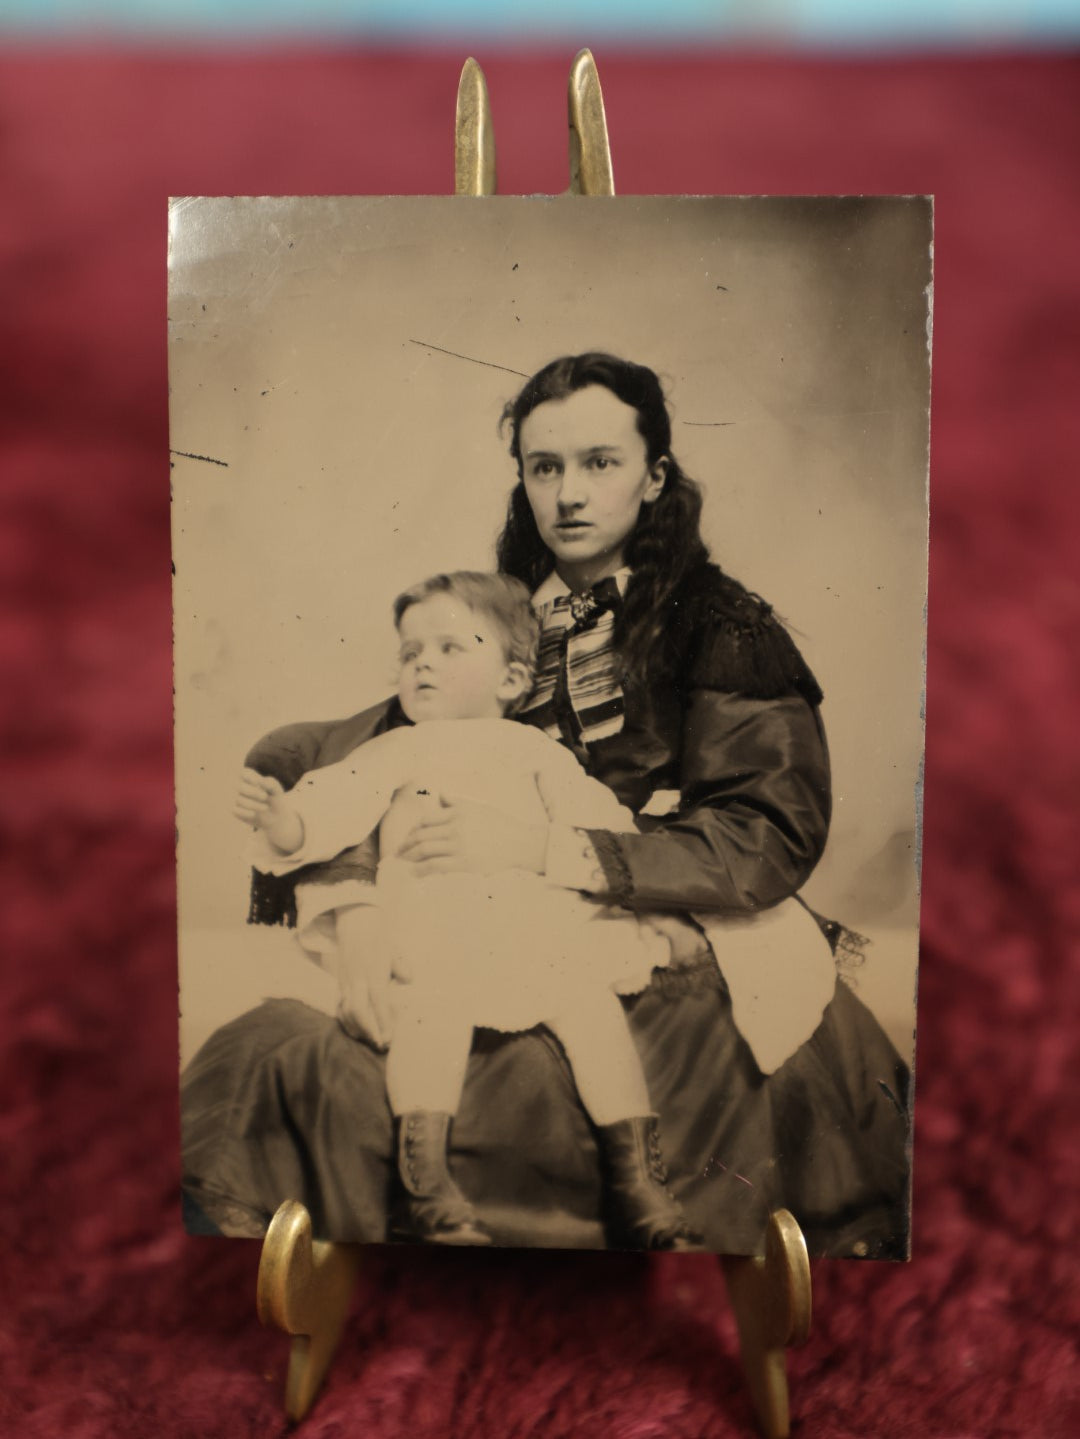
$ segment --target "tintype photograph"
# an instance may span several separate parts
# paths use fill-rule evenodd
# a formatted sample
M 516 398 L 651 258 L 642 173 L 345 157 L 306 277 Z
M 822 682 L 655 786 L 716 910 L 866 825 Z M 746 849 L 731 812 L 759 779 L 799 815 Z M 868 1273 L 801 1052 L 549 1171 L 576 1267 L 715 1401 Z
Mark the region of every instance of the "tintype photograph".
M 170 206 L 170 332 L 182 1122 L 185 1220 L 192 1233 L 260 1236 L 284 1200 L 303 1201 L 319 1238 L 379 1243 L 760 1253 L 770 1211 L 791 1210 L 816 1257 L 908 1257 L 925 632 L 932 209 L 926 198 L 181 198 Z

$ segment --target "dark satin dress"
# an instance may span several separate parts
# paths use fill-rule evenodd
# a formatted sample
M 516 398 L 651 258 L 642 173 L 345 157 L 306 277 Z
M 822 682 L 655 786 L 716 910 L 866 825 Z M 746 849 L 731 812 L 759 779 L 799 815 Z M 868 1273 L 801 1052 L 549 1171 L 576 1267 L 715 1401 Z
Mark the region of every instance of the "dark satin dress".
M 906 1256 L 908 1237 L 908 1071 L 872 1015 L 842 981 L 813 1036 L 773 1074 L 764 1077 L 736 1027 L 723 978 L 703 940 L 699 954 L 676 969 L 656 972 L 651 988 L 625 1003 L 661 1128 L 672 1186 L 711 1250 L 733 1253 L 759 1252 L 769 1209 L 783 1205 L 796 1214 L 812 1255 Z M 588 768 L 636 812 L 656 790 L 680 790 L 682 802 L 675 818 L 641 822 L 640 835 L 593 834 L 608 886 L 604 898 L 643 911 L 753 911 L 796 894 L 821 855 L 829 821 L 828 761 L 818 713 L 820 691 L 786 632 L 765 605 L 711 566 L 699 572 L 673 609 L 669 682 L 644 688 L 627 684 L 622 728 L 581 750 Z M 297 1197 L 310 1209 L 316 1234 L 341 1240 L 384 1241 L 395 1192 L 391 1117 L 385 1095 L 385 1060 L 329 1018 L 295 1001 L 273 999 L 214 1033 L 182 1076 L 185 1204 L 194 1231 L 260 1235 L 280 1202 Z M 603 1248 L 605 1227 L 595 1141 L 558 1042 L 542 1028 L 520 1036 L 478 1031 L 452 1136 L 451 1168 L 500 1244 Z M 341 723 L 291 726 L 265 738 L 247 763 L 290 786 L 307 770 L 341 759 L 358 743 L 405 720 L 394 701 Z M 267 921 L 289 918 L 290 886 L 257 877 L 251 917 Z M 371 847 L 361 846 L 303 877 L 316 882 L 373 874 Z M 840 927 L 822 924 L 834 943 Z

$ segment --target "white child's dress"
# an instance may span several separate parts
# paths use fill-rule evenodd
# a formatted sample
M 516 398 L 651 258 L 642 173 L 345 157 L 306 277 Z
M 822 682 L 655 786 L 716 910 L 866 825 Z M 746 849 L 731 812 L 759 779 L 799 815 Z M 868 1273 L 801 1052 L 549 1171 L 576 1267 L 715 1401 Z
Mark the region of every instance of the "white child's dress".
M 303 848 L 283 857 L 262 840 L 255 864 L 279 875 L 334 856 L 380 828 L 380 860 L 376 891 L 395 953 L 393 976 L 466 1010 L 473 1024 L 505 1031 L 523 1030 L 557 1017 L 600 986 L 630 995 L 647 987 L 653 969 L 668 962 L 670 951 L 665 940 L 640 928 L 635 916 L 519 869 L 487 874 L 456 873 L 414 878 L 411 865 L 392 857 L 416 820 L 458 796 L 487 805 L 525 823 L 623 831 L 634 829 L 633 817 L 607 786 L 587 776 L 570 752 L 534 727 L 503 719 L 429 721 L 388 732 L 361 745 L 343 761 L 305 774 L 290 793 L 304 824 Z M 320 947 L 314 933 L 326 920 L 326 909 L 341 901 L 327 890 L 323 908 L 312 885 L 297 920 L 300 942 Z

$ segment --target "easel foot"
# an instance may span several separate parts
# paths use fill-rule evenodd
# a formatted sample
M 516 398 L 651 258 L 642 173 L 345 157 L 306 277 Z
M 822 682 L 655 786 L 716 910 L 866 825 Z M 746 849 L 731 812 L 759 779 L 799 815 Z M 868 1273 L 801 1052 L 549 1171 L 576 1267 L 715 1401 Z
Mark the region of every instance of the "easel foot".
M 737 1322 L 743 1366 L 757 1418 L 765 1439 L 786 1439 L 790 1432 L 785 1348 L 804 1343 L 809 1335 L 811 1315 L 811 1279 L 805 1240 L 795 1218 L 786 1210 L 777 1210 L 770 1216 L 764 1257 L 723 1256 L 721 1260 L 729 1297 Z
M 298 1422 L 311 1408 L 340 1339 L 360 1262 L 360 1245 L 312 1240 L 309 1211 L 297 1201 L 287 1201 L 277 1210 L 263 1243 L 257 1286 L 257 1313 L 262 1324 L 275 1326 L 292 1337 L 284 1408 L 289 1421 Z M 765 1439 L 787 1439 L 790 1432 L 785 1348 L 806 1342 L 811 1321 L 811 1280 L 805 1240 L 791 1213 L 781 1209 L 770 1216 L 764 1257 L 720 1256 L 730 1302 L 736 1317 L 743 1365 L 755 1412 Z
M 340 1339 L 360 1261 L 360 1246 L 313 1240 L 309 1213 L 301 1203 L 288 1200 L 277 1209 L 264 1240 L 258 1276 L 256 1304 L 258 1317 L 264 1325 L 272 1325 L 292 1336 L 284 1409 L 289 1420 L 295 1423 L 304 1417 L 314 1401 Z

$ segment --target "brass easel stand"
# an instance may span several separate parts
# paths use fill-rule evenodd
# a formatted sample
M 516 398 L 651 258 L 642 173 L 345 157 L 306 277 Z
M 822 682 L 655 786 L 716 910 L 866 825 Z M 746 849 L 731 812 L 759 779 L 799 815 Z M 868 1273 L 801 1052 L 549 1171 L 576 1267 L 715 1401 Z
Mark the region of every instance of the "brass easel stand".
M 263 1243 L 257 1286 L 257 1313 L 262 1324 L 272 1324 L 293 1337 L 284 1401 L 287 1417 L 296 1423 L 310 1410 L 341 1336 L 361 1256 L 361 1245 L 312 1240 L 310 1214 L 299 1201 L 285 1201 L 276 1212 Z M 787 1439 L 789 1426 L 785 1348 L 807 1340 L 811 1317 L 811 1280 L 805 1240 L 791 1213 L 781 1209 L 770 1216 L 764 1257 L 719 1256 L 737 1323 L 742 1360 L 753 1404 L 765 1439 Z M 615 195 L 603 99 L 595 63 L 588 49 L 576 56 L 569 80 L 569 122 L 570 194 Z M 495 144 L 486 83 L 479 65 L 471 57 L 464 64 L 458 91 L 455 138 L 455 194 L 471 197 L 496 193 Z

